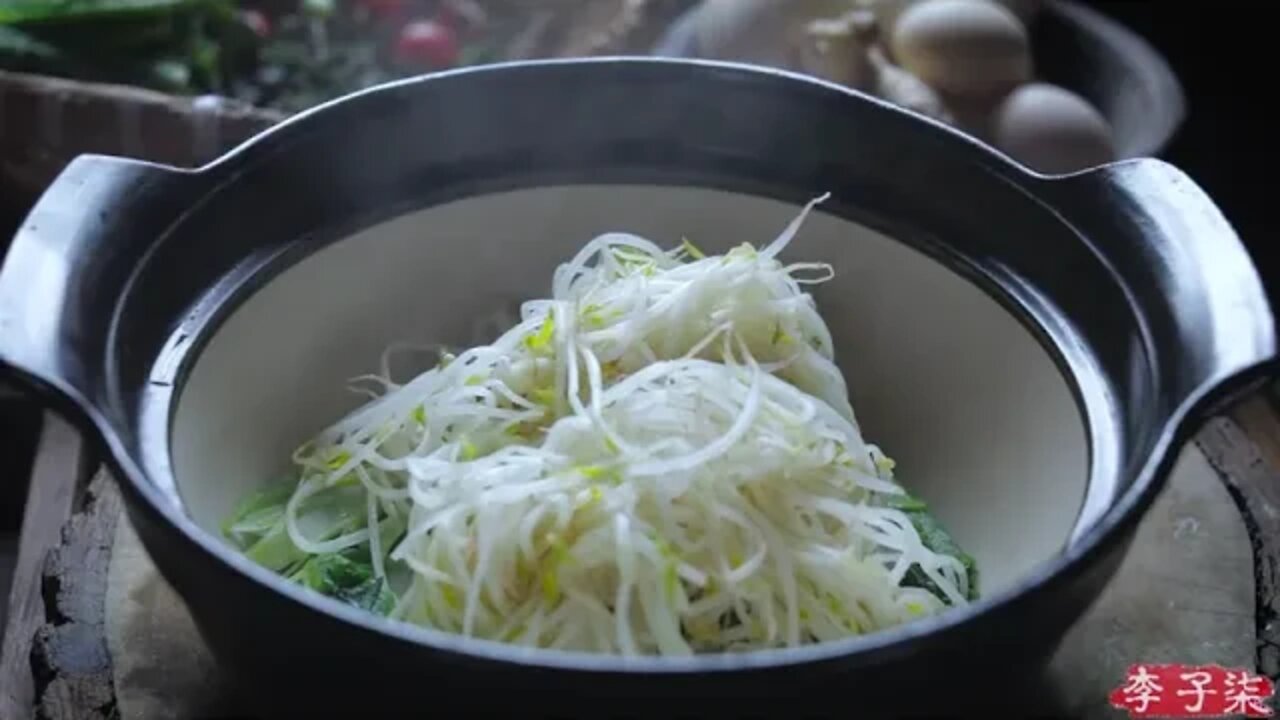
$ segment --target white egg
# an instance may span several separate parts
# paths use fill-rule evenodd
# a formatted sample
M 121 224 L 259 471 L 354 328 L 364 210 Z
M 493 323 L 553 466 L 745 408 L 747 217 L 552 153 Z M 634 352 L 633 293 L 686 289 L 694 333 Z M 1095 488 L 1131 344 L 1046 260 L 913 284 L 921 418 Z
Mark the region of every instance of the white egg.
M 881 35 L 886 38 L 890 37 L 898 19 L 908 7 L 922 3 L 927 0 L 858 0 L 859 5 L 874 12 Z M 1043 0 L 974 0 L 981 2 L 994 2 L 1010 10 L 1026 27 L 1034 20 L 1043 6 Z
M 999 3 L 982 0 L 927 0 L 907 7 L 894 25 L 890 40 L 893 57 L 898 64 L 941 92 L 962 97 L 992 97 L 1004 94 L 1032 77 L 1032 63 L 1028 36 L 1024 26 L 1013 13 Z
M 1015 159 L 1035 170 L 1050 174 L 1069 173 L 1115 160 L 1116 152 L 1112 130 L 1103 115 L 1085 99 L 1067 89 L 1046 83 L 1032 83 L 1023 86 L 1011 93 L 997 109 L 993 121 L 994 144 Z

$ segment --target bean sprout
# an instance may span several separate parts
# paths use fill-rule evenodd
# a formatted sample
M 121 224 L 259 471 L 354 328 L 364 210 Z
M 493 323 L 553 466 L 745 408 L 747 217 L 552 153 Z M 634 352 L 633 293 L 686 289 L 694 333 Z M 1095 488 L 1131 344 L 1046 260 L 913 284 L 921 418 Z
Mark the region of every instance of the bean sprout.
M 835 270 L 827 263 L 779 261 L 818 197 L 761 251 L 744 242 L 722 255 L 706 255 L 687 241 L 669 252 L 642 238 L 615 232 L 597 237 L 554 273 L 551 298 L 525 302 L 517 324 L 490 344 L 466 350 L 400 385 L 391 378 L 389 361 L 361 388 L 377 397 L 322 432 L 293 455 L 299 476 L 281 512 L 284 534 L 299 552 L 294 565 L 276 568 L 300 576 L 309 556 L 362 549 L 371 559 L 373 581 L 401 579 L 383 610 L 395 618 L 465 635 L 531 646 L 634 655 L 743 651 L 826 641 L 885 628 L 965 602 L 977 595 L 971 558 L 920 524 L 924 508 L 894 480 L 892 461 L 862 437 L 833 354 L 831 335 L 805 287 L 829 281 Z M 340 489 L 360 499 L 354 522 L 343 525 L 330 513 L 317 525 L 317 502 Z

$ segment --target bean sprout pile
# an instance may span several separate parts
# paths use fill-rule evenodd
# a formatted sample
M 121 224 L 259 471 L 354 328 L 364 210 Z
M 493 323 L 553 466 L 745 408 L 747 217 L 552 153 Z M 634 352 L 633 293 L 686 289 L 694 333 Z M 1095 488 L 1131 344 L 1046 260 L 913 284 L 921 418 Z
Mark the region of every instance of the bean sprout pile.
M 688 241 L 669 251 L 635 235 L 612 233 L 595 238 L 554 273 L 551 298 L 527 301 L 519 323 L 490 344 L 443 356 L 438 366 L 397 385 L 385 355 L 380 373 L 360 378 L 376 397 L 297 449 L 291 476 L 246 500 L 223 529 L 251 558 L 315 590 L 392 618 L 453 633 L 527 646 L 628 655 L 684 655 L 797 646 L 876 631 L 971 601 L 978 593 L 974 563 L 894 478 L 892 460 L 863 438 L 834 358 L 831 335 L 806 287 L 833 277 L 830 265 L 778 259 L 822 197 L 811 202 L 775 240 L 759 249 L 745 243 L 722 255 L 706 256 Z

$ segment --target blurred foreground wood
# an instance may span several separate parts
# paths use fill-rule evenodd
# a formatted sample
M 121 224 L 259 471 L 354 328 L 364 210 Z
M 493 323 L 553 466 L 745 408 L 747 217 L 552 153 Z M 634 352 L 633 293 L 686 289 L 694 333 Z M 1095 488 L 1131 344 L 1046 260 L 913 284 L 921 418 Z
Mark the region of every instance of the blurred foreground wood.
M 0 647 L 0 719 L 15 720 L 30 717 L 36 698 L 31 649 L 37 629 L 49 621 L 44 594 L 45 563 L 49 553 L 63 540 L 63 528 L 72 513 L 82 486 L 88 462 L 79 433 L 60 418 L 48 412 L 43 423 L 43 430 L 30 480 L 31 487 L 26 504 L 15 570 L 8 603 L 9 612 Z

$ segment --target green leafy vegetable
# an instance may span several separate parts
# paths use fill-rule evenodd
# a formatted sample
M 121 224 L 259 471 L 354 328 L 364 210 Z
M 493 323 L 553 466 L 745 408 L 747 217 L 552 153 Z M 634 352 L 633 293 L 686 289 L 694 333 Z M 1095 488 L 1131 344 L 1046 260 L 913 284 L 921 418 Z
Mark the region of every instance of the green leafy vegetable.
M 309 554 L 296 546 L 290 537 L 285 522 L 285 505 L 297 486 L 297 480 L 291 479 L 273 484 L 251 495 L 242 502 L 222 526 L 223 534 L 244 551 L 245 555 L 260 565 L 277 572 L 286 572 L 306 560 Z M 333 487 L 306 499 L 300 512 L 307 525 L 322 528 L 314 539 L 322 541 L 355 531 L 365 523 L 365 511 L 361 487 Z
M 908 494 L 890 496 L 885 500 L 886 505 L 903 511 L 912 523 L 926 548 L 936 553 L 953 556 L 959 560 L 965 568 L 968 581 L 968 600 L 973 601 L 979 597 L 979 574 L 974 558 L 964 551 L 941 524 L 927 509 L 927 505 L 921 500 Z M 918 566 L 913 566 L 904 577 L 903 585 L 924 588 L 946 603 L 950 604 L 950 600 L 928 577 Z
M 343 554 L 315 555 L 307 561 L 294 577 L 296 581 L 311 589 L 356 607 L 386 616 L 395 605 L 396 599 L 384 580 L 375 576 L 370 565 L 355 561 Z
M 296 487 L 296 481 L 289 480 L 273 483 L 245 497 L 223 523 L 221 528 L 222 534 L 242 549 L 247 549 L 269 534 L 274 527 L 279 524 L 283 517 L 285 505 Z
M 254 562 L 314 590 L 359 608 L 385 615 L 395 606 L 396 598 L 385 579 L 375 575 L 369 541 L 337 553 L 313 555 L 297 547 L 290 537 L 285 523 L 285 507 L 298 485 L 297 477 L 287 477 L 248 495 L 222 523 L 221 532 Z M 305 500 L 299 515 L 299 523 L 320 528 L 315 539 L 322 541 L 352 532 L 365 526 L 367 519 L 363 488 L 358 483 L 354 486 L 328 488 Z M 383 517 L 378 523 L 380 561 L 384 562 L 407 527 L 405 518 Z
M 284 572 L 306 559 L 307 554 L 295 545 L 289 536 L 282 519 L 264 536 L 245 551 L 246 556 L 258 564 L 277 572 Z
M 407 521 L 402 517 L 382 517 L 378 523 L 378 543 L 382 561 L 389 564 L 388 557 L 407 529 Z M 350 548 L 342 552 L 345 557 L 356 562 L 372 566 L 373 561 L 371 543 L 365 542 Z M 361 528 L 368 525 L 361 524 Z
M 295 545 L 289 537 L 284 520 L 285 506 L 297 483 L 283 481 L 275 483 L 246 497 L 222 525 L 222 534 L 240 548 L 254 562 L 276 572 L 282 572 L 306 559 L 306 554 Z

